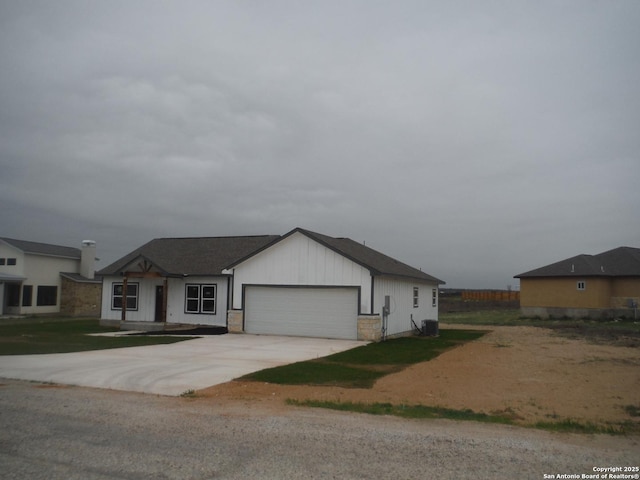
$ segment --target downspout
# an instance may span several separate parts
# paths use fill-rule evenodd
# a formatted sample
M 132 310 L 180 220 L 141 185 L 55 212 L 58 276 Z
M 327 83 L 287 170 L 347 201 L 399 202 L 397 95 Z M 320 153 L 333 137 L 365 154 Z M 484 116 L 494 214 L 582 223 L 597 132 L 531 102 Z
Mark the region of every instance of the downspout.
M 374 300 L 374 291 L 375 293 L 374 287 L 374 283 L 375 277 L 372 273 L 371 278 L 371 285 L 370 304 L 370 313 L 372 316 L 375 312 L 374 305 L 375 305 Z
M 166 275 L 163 280 L 163 287 L 162 310 L 162 321 L 166 324 L 167 320 L 168 300 L 168 278 Z
M 384 341 L 386 340 L 388 325 L 388 317 L 390 313 L 390 296 L 385 294 L 385 303 L 382 308 L 382 323 L 381 340 Z
M 234 270 L 232 270 L 230 275 L 227 278 L 227 305 L 226 322 L 226 326 L 228 330 L 228 321 L 229 311 L 233 309 L 233 281 L 234 277 L 233 276 Z

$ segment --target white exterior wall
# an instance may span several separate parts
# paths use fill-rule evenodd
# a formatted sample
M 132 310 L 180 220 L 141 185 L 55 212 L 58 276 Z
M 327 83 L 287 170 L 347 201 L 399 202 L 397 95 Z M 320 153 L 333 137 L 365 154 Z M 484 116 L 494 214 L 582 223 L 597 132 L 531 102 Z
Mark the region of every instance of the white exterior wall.
M 5 274 L 25 277 L 24 270 L 24 255 L 22 251 L 17 249 L 12 246 L 0 241 L 0 258 L 16 258 L 16 265 L 0 265 L 0 272 Z M 6 306 L 7 299 L 5 291 L 7 283 L 0 281 L 0 314 L 20 314 L 21 310 L 21 306 L 13 307 Z M 22 291 L 20 293 L 20 306 L 22 303 Z M 22 290 L 22 283 L 20 283 L 20 290 Z
M 37 314 L 56 313 L 60 311 L 61 281 L 60 272 L 79 273 L 80 260 L 76 259 L 33 254 L 26 254 L 20 250 L 0 242 L 0 258 L 16 258 L 16 265 L 0 265 L 0 272 L 25 277 L 20 284 L 20 301 L 18 307 L 4 307 L 5 313 L 16 314 Z M 38 286 L 57 286 L 57 292 L 56 305 L 48 306 L 37 306 L 37 298 Z M 23 285 L 29 285 L 33 287 L 31 306 L 22 306 Z M 4 293 L 4 285 L 0 285 Z M 7 301 L 5 296 L 2 304 Z
M 8 274 L 22 276 L 26 276 L 24 273 L 25 264 L 24 261 L 24 253 L 20 250 L 12 246 L 0 241 L 0 258 L 17 258 L 16 265 L 0 265 L 0 272 Z
M 167 307 L 167 323 L 175 323 L 201 325 L 209 325 L 225 327 L 227 325 L 228 293 L 228 277 L 187 277 L 183 279 L 169 279 L 168 286 L 169 293 Z M 216 285 L 216 314 L 201 314 L 185 313 L 185 304 L 186 284 L 199 284 Z
M 205 325 L 226 326 L 228 281 L 226 277 L 219 277 L 201 277 L 169 278 L 167 288 L 168 292 L 167 303 L 167 323 Z M 155 318 L 156 298 L 156 286 L 161 286 L 165 283 L 163 278 L 129 278 L 128 284 L 138 283 L 138 310 L 126 310 L 126 321 L 144 321 L 153 322 Z M 216 285 L 216 314 L 201 314 L 185 313 L 185 300 L 186 284 L 199 284 Z M 123 283 L 123 279 L 120 275 L 103 278 L 101 318 L 107 320 L 121 320 L 121 310 L 112 310 L 112 301 L 113 283 Z
M 128 283 L 134 284 L 138 284 L 138 310 L 126 310 L 126 320 L 133 321 L 154 321 L 155 311 L 155 286 L 162 283 L 162 279 L 149 279 L 137 278 L 135 279 L 128 279 Z M 121 320 L 121 309 L 116 310 L 112 309 L 112 302 L 113 284 L 123 283 L 123 276 L 118 276 L 108 277 L 103 277 L 102 300 L 102 307 L 101 318 L 111 320 Z
M 233 293 L 233 309 L 242 309 L 242 285 L 296 285 L 359 286 L 361 294 L 360 299 L 360 313 L 370 313 L 371 299 L 371 276 L 369 270 L 363 267 L 313 240 L 300 232 L 296 232 L 278 243 L 252 257 L 234 268 Z
M 60 272 L 78 273 L 80 263 L 79 259 L 74 259 L 25 254 L 24 259 L 25 265 L 24 276 L 28 278 L 23 282 L 23 285 L 33 285 L 33 299 L 31 307 L 21 307 L 22 314 L 45 313 L 55 313 L 60 311 L 60 302 L 62 281 L 60 276 Z M 39 285 L 46 286 L 57 286 L 57 300 L 55 306 L 37 306 L 37 291 Z
M 390 312 L 387 324 L 387 335 L 393 335 L 413 330 L 412 319 L 419 328 L 422 320 L 438 320 L 438 284 L 421 283 L 417 281 L 399 279 L 381 276 L 383 277 L 375 277 L 374 286 L 375 310 L 381 314 L 385 296 L 390 295 Z M 414 287 L 419 288 L 418 307 L 413 308 L 413 297 Z M 432 306 L 432 290 L 436 289 L 436 307 Z

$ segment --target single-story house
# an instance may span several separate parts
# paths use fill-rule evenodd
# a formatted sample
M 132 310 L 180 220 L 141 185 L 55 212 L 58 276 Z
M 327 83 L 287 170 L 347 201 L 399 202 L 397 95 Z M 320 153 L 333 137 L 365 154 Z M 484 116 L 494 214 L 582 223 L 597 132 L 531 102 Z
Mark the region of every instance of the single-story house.
M 347 238 L 336 238 L 297 228 L 283 235 L 193 238 L 163 238 L 153 240 L 98 272 L 103 278 L 102 323 L 119 323 L 122 328 L 165 328 L 169 324 L 213 325 L 227 327 L 230 332 L 353 339 L 378 340 L 384 336 L 400 335 L 412 331 L 414 323 L 419 326 L 422 320 L 438 320 L 438 287 L 443 281 Z
M 522 314 L 526 316 L 588 318 L 634 317 L 637 305 L 640 301 L 640 248 L 620 247 L 595 255 L 580 255 L 514 276 L 520 279 L 520 302 Z
M 80 249 L 71 247 L 0 237 L 0 315 L 26 315 L 59 313 L 75 316 L 83 315 L 98 316 L 100 312 L 100 307 L 102 283 L 100 279 L 95 278 L 95 263 L 96 243 L 90 240 L 83 241 Z

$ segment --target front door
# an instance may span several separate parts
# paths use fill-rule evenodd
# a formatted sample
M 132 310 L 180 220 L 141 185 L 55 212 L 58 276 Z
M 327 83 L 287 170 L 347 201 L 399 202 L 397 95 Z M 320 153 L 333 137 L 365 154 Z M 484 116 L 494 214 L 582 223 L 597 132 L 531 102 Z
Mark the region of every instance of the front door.
M 161 285 L 156 285 L 155 309 L 155 314 L 154 321 L 159 322 L 164 321 L 163 315 L 164 295 L 164 287 Z

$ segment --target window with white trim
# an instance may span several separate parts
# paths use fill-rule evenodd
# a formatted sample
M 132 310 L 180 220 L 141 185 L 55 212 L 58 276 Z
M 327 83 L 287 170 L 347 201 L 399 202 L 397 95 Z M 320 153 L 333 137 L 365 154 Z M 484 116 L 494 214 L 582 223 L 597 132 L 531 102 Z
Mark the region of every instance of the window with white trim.
M 586 281 L 578 281 L 577 284 L 577 290 L 582 291 L 586 290 Z
M 419 306 L 419 289 L 418 287 L 414 287 L 413 290 L 413 307 L 416 308 Z
M 437 305 L 437 289 L 432 289 L 432 307 L 436 307 Z
M 198 314 L 216 314 L 216 284 L 187 284 L 185 287 L 185 313 Z
M 137 311 L 138 309 L 138 283 L 127 283 L 126 300 L 126 310 Z M 112 286 L 112 299 L 111 310 L 122 310 L 123 301 L 124 285 L 123 283 L 114 283 Z

